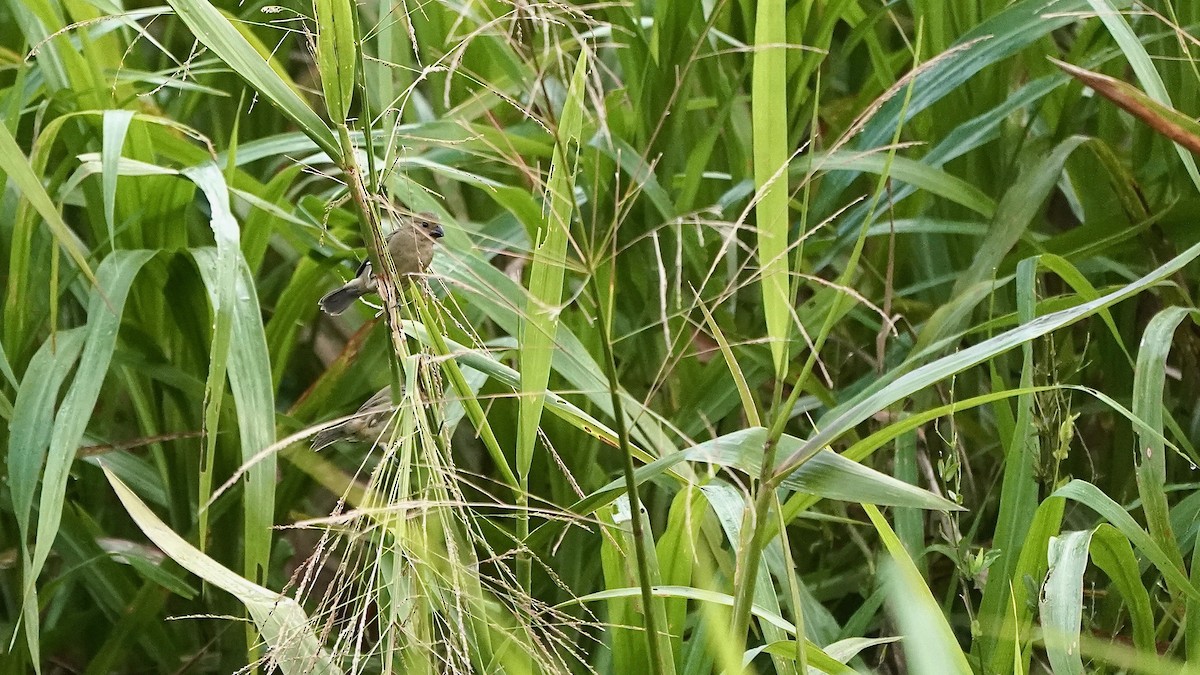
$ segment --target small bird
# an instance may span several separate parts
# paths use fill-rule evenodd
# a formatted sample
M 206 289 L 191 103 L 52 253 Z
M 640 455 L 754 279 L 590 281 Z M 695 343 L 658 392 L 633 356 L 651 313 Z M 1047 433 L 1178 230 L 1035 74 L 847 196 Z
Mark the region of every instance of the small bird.
M 435 215 L 430 213 L 422 213 L 414 217 L 402 217 L 398 227 L 387 236 L 386 243 L 388 252 L 398 274 L 404 279 L 424 272 L 432 261 L 435 241 L 445 235 Z M 369 258 L 361 262 L 353 279 L 322 297 L 318 303 L 326 314 L 338 315 L 344 312 L 360 297 L 376 291 L 378 282 Z
M 368 399 L 350 419 L 320 432 L 313 437 L 312 446 L 314 450 L 320 450 L 340 440 L 357 441 L 374 443 L 388 440 L 383 437 L 398 407 L 392 401 L 391 387 L 385 387 Z

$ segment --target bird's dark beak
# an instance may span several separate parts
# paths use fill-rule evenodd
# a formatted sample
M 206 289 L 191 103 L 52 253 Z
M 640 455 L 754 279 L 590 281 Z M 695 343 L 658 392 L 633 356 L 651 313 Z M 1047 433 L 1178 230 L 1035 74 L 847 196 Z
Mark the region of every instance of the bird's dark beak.
M 431 231 L 430 229 L 430 235 L 436 239 L 444 237 L 444 231 L 440 225 L 435 225 Z

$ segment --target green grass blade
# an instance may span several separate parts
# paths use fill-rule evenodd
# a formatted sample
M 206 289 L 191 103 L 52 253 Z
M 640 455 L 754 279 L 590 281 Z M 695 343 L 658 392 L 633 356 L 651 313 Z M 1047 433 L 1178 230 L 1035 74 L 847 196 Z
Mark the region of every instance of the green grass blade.
M 1035 165 L 1022 172 L 997 207 L 996 214 L 988 235 L 981 244 L 970 268 L 959 276 L 952 294 L 957 295 L 975 285 L 994 278 L 998 265 L 1013 247 L 1041 209 L 1043 203 L 1057 185 L 1068 157 L 1088 139 L 1080 135 L 1067 139 L 1058 145 Z
M 684 587 L 693 585 L 693 570 L 696 565 L 696 556 L 702 555 L 700 547 L 701 537 L 700 528 L 703 522 L 704 497 L 696 486 L 688 486 L 676 494 L 669 509 L 667 523 L 655 546 L 656 556 L 660 566 L 660 584 Z M 663 602 L 664 623 L 663 628 L 669 637 L 672 653 L 678 666 L 682 656 L 687 617 L 687 602 L 678 599 Z
M 1137 429 L 1140 460 L 1137 465 L 1136 474 L 1138 490 L 1150 535 L 1169 557 L 1176 568 L 1185 569 L 1175 534 L 1172 530 L 1167 496 L 1166 445 L 1162 439 L 1164 400 L 1167 360 L 1177 328 L 1186 318 L 1197 318 L 1196 310 L 1180 307 L 1172 307 L 1158 313 L 1151 320 L 1141 337 L 1134 377 L 1132 404 L 1133 414 L 1146 425 Z M 1179 594 L 1179 589 L 1172 588 L 1172 593 Z
M 353 97 L 357 59 L 355 5 L 349 0 L 314 0 L 314 11 L 317 27 L 317 43 L 316 64 L 320 74 L 326 107 L 331 120 L 339 126 L 346 123 Z
M 239 228 L 230 211 L 228 192 L 224 177 L 220 169 L 211 162 L 183 171 L 184 175 L 193 181 L 201 191 L 209 207 L 211 228 L 217 245 L 216 270 L 220 285 L 212 304 L 214 317 L 212 342 L 210 347 L 208 376 L 206 380 L 204 422 L 205 453 L 199 464 L 197 504 L 207 504 L 211 498 L 220 413 L 226 386 L 226 376 L 234 316 L 234 296 L 239 267 L 242 257 L 239 239 Z M 198 541 L 202 551 L 208 546 L 209 509 L 201 509 L 198 515 Z
M 139 271 L 155 254 L 150 251 L 118 251 L 104 259 L 97 271 L 96 283 L 89 297 L 86 336 L 79 367 L 63 402 L 56 413 L 43 472 L 37 524 L 32 557 L 26 570 L 23 614 L 27 617 L 37 616 L 35 584 L 49 557 L 60 528 L 69 473 L 85 430 L 100 393 L 116 343 L 117 332 L 130 287 Z
M 1010 594 L 1013 572 L 1020 558 L 1028 530 L 1038 507 L 1038 486 L 1035 473 L 1038 458 L 1041 454 L 1041 440 L 1035 424 L 1037 398 L 1030 392 L 1017 397 L 1016 416 L 1005 440 L 1005 458 L 997 517 L 993 533 L 993 542 L 998 554 L 990 569 L 981 605 L 983 635 L 996 635 L 1000 629 L 995 622 L 1005 615 L 1005 603 Z M 1033 321 L 1036 304 L 1036 259 L 1025 259 L 1019 264 L 1017 274 L 1017 318 L 1024 326 Z M 1032 387 L 1035 366 L 1033 346 L 1029 341 L 1021 345 L 1021 364 L 1020 387 L 1027 391 Z
M 28 160 L 5 125 L 0 124 L 0 171 L 8 176 L 15 184 L 19 193 L 28 201 L 45 221 L 59 246 L 64 249 L 80 271 L 95 285 L 96 278 L 87 262 L 87 253 L 76 235 L 72 232 L 59 213 Z
M 762 426 L 760 416 L 744 372 L 726 338 L 706 305 L 701 299 L 697 297 L 697 305 L 703 314 L 705 322 L 714 338 L 717 342 L 724 360 L 734 380 L 743 411 L 751 427 Z
M 23 538 L 27 541 L 29 519 L 32 512 L 33 500 L 53 428 L 54 408 L 61 385 L 75 364 L 84 345 L 85 328 L 76 328 L 59 332 L 41 346 L 29 364 L 17 395 L 9 431 L 9 451 L 7 457 L 7 470 L 12 502 L 17 522 Z
M 168 0 L 168 2 L 192 32 L 196 39 L 214 52 L 234 71 L 289 118 L 325 152 L 332 158 L 340 157 L 339 145 L 332 131 L 288 83 L 284 81 L 264 58 L 226 17 L 207 0 Z
M 1174 563 L 1171 556 L 1158 545 L 1151 536 L 1141 529 L 1133 518 L 1118 504 L 1091 483 L 1076 479 L 1055 492 L 1053 496 L 1070 499 L 1089 507 L 1121 532 L 1144 556 L 1150 560 L 1167 581 L 1193 600 L 1200 600 L 1200 592 Z
M 619 672 L 651 672 L 655 666 L 650 662 L 647 645 L 648 638 L 638 635 L 634 629 L 644 623 L 637 600 L 641 592 L 640 587 L 629 585 L 637 582 L 637 569 L 632 563 L 635 557 L 629 515 L 628 501 L 624 500 L 598 514 L 600 523 L 612 534 L 604 538 L 600 549 L 601 568 L 607 588 L 629 589 L 631 594 L 619 593 L 600 597 L 595 599 L 607 601 L 607 615 L 616 628 L 611 634 L 614 669 Z
M 118 251 L 103 260 L 97 272 L 97 286 L 89 297 L 87 335 L 78 369 L 66 397 L 56 414 L 43 476 L 37 532 L 33 560 L 34 573 L 40 571 L 48 556 L 59 526 L 68 473 L 88 421 L 98 398 L 116 345 L 116 337 L 127 296 L 136 275 L 155 254 L 150 251 Z
M 509 335 L 518 334 L 523 319 L 517 309 L 521 305 L 507 299 L 524 297 L 526 290 L 486 260 L 474 254 L 464 254 L 456 261 L 457 265 L 446 273 L 457 285 L 458 290 L 466 296 L 473 307 L 483 312 Z M 599 410 L 611 416 L 613 412 L 606 379 L 599 365 L 592 357 L 583 341 L 566 326 L 560 324 L 556 334 L 555 348 L 552 358 L 552 368 Z M 644 405 L 640 401 L 622 390 L 621 394 L 633 440 L 652 456 L 666 455 L 678 449 L 676 443 L 663 430 L 668 421 L 655 410 Z
M 1126 601 L 1134 627 L 1134 644 L 1149 653 L 1155 653 L 1154 624 L 1149 595 L 1142 583 L 1139 565 L 1128 540 L 1114 526 L 1102 524 L 1092 530 L 1069 532 L 1051 539 L 1048 555 L 1049 571 L 1039 603 L 1045 647 L 1055 673 L 1082 674 L 1085 670 L 1081 656 L 1080 629 L 1084 611 L 1084 576 L 1089 554 L 1093 562 L 1107 574 Z
M 1157 651 L 1155 640 L 1155 622 L 1149 594 L 1141 578 L 1141 567 L 1128 539 L 1110 525 L 1102 524 L 1094 529 L 1090 551 L 1092 560 L 1112 581 L 1124 600 L 1133 626 L 1132 637 L 1134 645 L 1138 650 L 1148 654 Z
M 118 176 L 117 164 L 121 156 L 129 126 L 134 116 L 134 110 L 107 110 L 103 112 L 102 177 L 102 182 L 105 222 L 108 229 L 109 245 L 115 249 L 115 228 L 114 221 Z
M 1006 583 L 1007 591 L 998 607 L 981 607 L 980 614 L 981 633 L 972 647 L 972 651 L 979 654 L 987 672 L 1028 672 L 1029 655 L 1025 648 L 1032 621 L 1031 607 L 1036 605 L 1038 592 L 1036 585 L 1026 583 L 1025 579 L 1038 580 L 1044 578 L 1047 570 L 1047 555 L 1050 539 L 1060 531 L 1065 504 L 1065 499 L 1051 497 L 1043 501 L 1034 513 L 1015 570 Z
M 962 510 L 960 506 L 944 498 L 827 450 L 822 450 L 783 481 L 782 485 L 800 492 L 824 498 L 853 502 L 941 511 Z M 691 461 L 732 468 L 749 475 L 758 475 L 761 466 L 763 445 L 768 431 L 762 427 L 735 432 L 700 444 L 690 449 L 656 460 L 637 469 L 636 474 L 639 484 L 660 476 L 679 463 Z M 624 489 L 623 480 L 614 480 L 573 505 L 570 511 L 580 514 L 588 514 L 620 496 Z M 780 449 L 789 452 L 803 445 L 803 440 L 784 434 L 779 441 Z
M 784 0 L 762 0 L 757 3 L 752 71 L 751 108 L 755 186 L 759 196 L 755 209 L 762 298 L 767 330 L 777 378 L 782 379 L 787 375 L 792 324 L 792 300 L 790 290 L 790 273 L 787 166 L 788 158 L 786 56 L 786 9 Z M 795 260 L 802 259 L 798 252 Z
M 867 504 L 864 508 L 889 554 L 890 562 L 884 573 L 891 608 L 897 619 L 904 637 L 904 649 L 909 672 L 928 675 L 956 673 L 965 675 L 972 672 L 950 626 L 916 566 L 884 517 L 875 506 Z
M 815 171 L 823 173 L 847 171 L 880 175 L 886 173 L 889 178 L 904 185 L 895 186 L 896 193 L 907 194 L 905 189 L 914 188 L 939 196 L 969 209 L 986 218 L 992 218 L 995 214 L 997 206 L 994 200 L 982 190 L 944 170 L 930 165 L 926 161 L 897 156 L 889 156 L 877 151 L 864 153 L 844 150 L 833 150 L 828 152 L 800 157 L 792 161 L 789 172 L 794 176 L 804 176 Z
M 1081 675 L 1084 671 L 1079 647 L 1080 627 L 1083 610 L 1083 575 L 1087 562 L 1087 553 L 1092 535 L 1092 531 L 1073 531 L 1051 538 L 1048 555 L 1050 568 L 1039 603 L 1043 629 L 1043 638 L 1053 672 L 1068 675 Z
M 275 409 L 270 363 L 259 305 L 250 273 L 244 262 L 239 260 L 234 281 L 231 339 L 229 354 L 228 379 L 236 406 L 242 462 L 249 463 L 262 450 L 275 443 Z M 257 460 L 248 471 L 243 498 L 244 519 L 244 574 L 251 582 L 265 582 L 269 562 L 275 511 L 276 455 L 270 454 Z M 221 288 L 224 282 L 220 269 L 220 250 L 192 249 L 193 254 L 213 306 L 219 308 Z
M 670 598 L 718 604 L 727 607 L 732 607 L 734 600 L 732 596 L 718 591 L 682 586 L 665 585 L 654 588 L 655 597 Z M 806 642 L 805 650 L 811 665 L 829 673 L 853 673 L 854 671 L 845 667 L 841 662 L 811 642 Z M 609 589 L 573 599 L 559 606 L 625 598 L 635 598 L 640 592 L 637 587 L 610 588 Z M 763 623 L 794 636 L 796 632 L 795 626 L 777 613 L 755 604 L 751 610 L 753 615 L 759 618 Z M 768 649 L 769 653 L 795 654 L 795 646 L 789 645 L 778 649 Z M 885 638 L 883 642 L 890 642 L 894 638 Z
M 584 50 L 576 64 L 560 120 L 558 138 L 554 151 L 546 192 L 545 219 L 539 229 L 540 241 L 535 245 L 530 274 L 529 293 L 519 335 L 521 376 L 516 469 L 523 482 L 527 478 L 531 464 L 553 357 L 560 313 L 570 225 L 575 208 L 575 163 L 572 153 L 578 144 L 583 122 L 583 106 L 588 60 Z
M 544 404 L 553 413 L 573 426 L 610 446 L 615 447 L 619 444 L 616 433 L 607 426 L 585 411 L 554 391 L 546 390 Z M 447 338 L 443 338 L 449 354 L 465 365 L 487 374 L 515 392 L 520 391 L 521 377 L 519 371 L 503 364 L 485 353 L 470 349 Z M 417 322 L 403 322 L 404 330 L 425 344 L 433 345 L 435 341 L 423 325 Z M 635 448 L 638 453 L 638 458 L 647 462 L 654 458 L 644 451 L 639 451 Z
M 840 409 L 819 431 L 794 453 L 785 457 L 777 469 L 777 477 L 782 477 L 820 449 L 872 415 L 923 388 L 933 383 L 978 364 L 1009 349 L 1073 323 L 1143 291 L 1182 268 L 1200 256 L 1200 244 L 1197 244 L 1141 278 L 1102 297 L 1075 307 L 1039 317 L 1024 325 L 974 345 L 964 350 L 925 365 L 894 380 L 886 387 Z
M 303 609 L 295 600 L 248 581 L 193 547 L 168 527 L 108 468 L 104 467 L 105 475 L 126 510 L 146 536 L 162 551 L 181 566 L 217 587 L 229 593 L 246 606 L 259 632 L 271 649 L 269 659 L 287 675 L 313 674 L 336 675 L 342 672 L 334 663 L 313 632 Z
M 51 439 L 54 407 L 62 383 L 77 361 L 86 337 L 85 327 L 60 332 L 44 343 L 30 362 L 18 392 L 9 429 L 7 465 L 12 504 L 21 539 L 22 577 L 25 581 L 28 594 L 22 612 L 29 655 L 36 662 L 40 660 L 40 646 L 36 590 L 33 586 L 33 566 L 29 549 L 29 524 L 34 496 L 45 459 L 45 453 Z

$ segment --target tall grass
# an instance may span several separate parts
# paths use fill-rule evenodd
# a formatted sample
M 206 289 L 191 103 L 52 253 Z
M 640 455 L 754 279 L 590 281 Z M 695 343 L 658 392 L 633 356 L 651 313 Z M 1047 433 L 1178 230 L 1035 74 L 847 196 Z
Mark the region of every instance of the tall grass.
M 0 339 L 0 412 L 6 477 L 0 495 L 0 672 L 567 673 L 1033 673 L 1200 672 L 1200 583 L 1195 580 L 1200 364 L 1195 275 L 1200 93 L 1200 5 L 1176 1 L 1071 0 L 862 2 L 436 3 L 321 1 L 287 5 L 178 0 L 157 6 L 39 0 L 0 4 L 0 253 L 5 291 Z M 398 207 L 436 213 L 446 232 L 429 273 L 335 319 L 318 313 L 317 298 L 349 277 L 363 254 L 395 276 L 381 245 Z M 397 409 L 377 442 L 311 450 L 310 437 L 388 386 Z

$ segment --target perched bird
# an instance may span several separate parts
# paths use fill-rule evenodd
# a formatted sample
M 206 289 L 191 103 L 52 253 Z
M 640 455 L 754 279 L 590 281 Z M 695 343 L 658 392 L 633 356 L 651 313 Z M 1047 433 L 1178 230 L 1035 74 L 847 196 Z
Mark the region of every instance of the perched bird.
M 385 439 L 384 435 L 398 407 L 392 401 L 391 387 L 384 387 L 365 402 L 353 417 L 341 423 L 320 432 L 313 437 L 313 450 L 319 450 L 339 440 L 358 441 L 374 443 Z
M 435 241 L 445 235 L 434 214 L 423 213 L 413 217 L 400 218 L 399 226 L 386 238 L 387 249 L 398 274 L 404 278 L 424 272 L 432 261 Z M 359 266 L 353 279 L 321 298 L 319 304 L 324 312 L 331 315 L 339 315 L 348 309 L 358 298 L 377 290 L 377 278 L 368 257 Z

